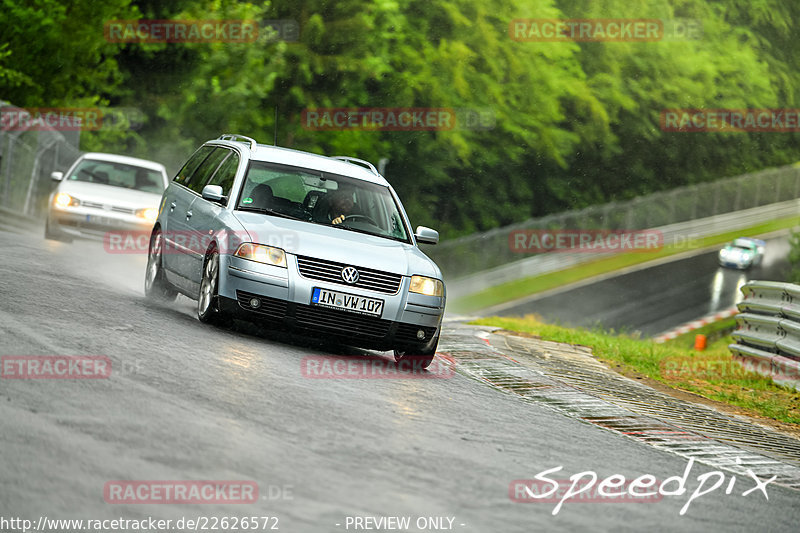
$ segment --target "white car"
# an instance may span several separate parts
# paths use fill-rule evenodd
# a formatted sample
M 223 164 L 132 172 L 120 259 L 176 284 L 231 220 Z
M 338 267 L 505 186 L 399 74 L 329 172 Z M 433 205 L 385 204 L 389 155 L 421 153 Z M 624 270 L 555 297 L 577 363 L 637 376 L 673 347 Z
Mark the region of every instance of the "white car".
M 744 237 L 740 237 L 729 243 L 719 252 L 718 257 L 719 264 L 724 267 L 730 267 L 740 269 L 746 269 L 760 264 L 763 258 L 765 250 L 765 241 L 758 239 Z
M 65 174 L 61 172 L 53 172 L 50 177 L 59 183 L 49 198 L 47 219 L 45 229 L 45 238 L 56 240 L 69 241 L 76 237 L 89 238 L 103 238 L 108 231 L 121 230 L 150 230 L 157 218 L 160 198 L 168 183 L 165 166 L 157 162 L 119 155 L 100 153 L 87 153 L 78 158 Z

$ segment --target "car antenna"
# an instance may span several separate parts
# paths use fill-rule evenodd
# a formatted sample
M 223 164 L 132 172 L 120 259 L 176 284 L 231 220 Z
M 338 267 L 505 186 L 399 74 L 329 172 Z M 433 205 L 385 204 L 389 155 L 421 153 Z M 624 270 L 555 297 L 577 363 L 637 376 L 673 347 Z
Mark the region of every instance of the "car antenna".
M 277 128 L 278 112 L 278 108 L 276 104 L 275 108 L 274 119 L 274 140 L 273 145 L 277 147 Z

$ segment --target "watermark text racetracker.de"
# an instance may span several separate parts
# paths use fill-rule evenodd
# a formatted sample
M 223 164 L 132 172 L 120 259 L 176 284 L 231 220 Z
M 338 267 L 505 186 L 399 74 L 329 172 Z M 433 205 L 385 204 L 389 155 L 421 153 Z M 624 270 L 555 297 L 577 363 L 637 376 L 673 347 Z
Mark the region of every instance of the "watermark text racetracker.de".
M 520 42 L 646 42 L 698 40 L 703 36 L 702 22 L 696 19 L 665 19 L 605 18 L 579 19 L 554 19 L 532 18 L 512 20 L 509 25 L 509 35 L 512 40 Z
M 105 39 L 109 42 L 116 43 L 250 43 L 255 42 L 259 34 L 259 26 L 257 21 L 253 20 L 165 20 L 140 19 L 136 20 L 110 20 L 105 22 L 103 29 Z
M 470 108 L 433 107 L 363 107 L 361 108 L 326 108 L 304 109 L 301 114 L 301 124 L 304 129 L 315 131 L 438 131 L 461 130 L 492 130 L 497 123 L 492 109 Z
M 218 530 L 225 531 L 264 530 L 280 530 L 279 518 L 275 516 L 210 516 L 199 515 L 188 517 L 184 516 L 177 519 L 162 519 L 149 516 L 135 519 L 127 518 L 99 519 L 90 518 L 84 519 L 63 519 L 40 516 L 36 521 L 19 517 L 0 516 L 0 531 L 28 533 L 33 532 L 69 532 L 82 531 L 104 533 L 112 531 L 195 531 Z
M 663 376 L 668 379 L 685 379 L 696 378 L 701 376 L 716 377 L 746 378 L 749 373 L 755 373 L 772 378 L 777 381 L 800 381 L 800 368 L 792 364 L 792 360 L 786 360 L 787 364 L 781 364 L 773 359 L 767 360 L 763 359 L 755 360 L 748 358 L 734 357 L 728 360 L 689 360 L 670 357 L 666 357 L 658 362 Z
M 112 363 L 109 357 L 100 355 L 90 356 L 62 356 L 52 355 L 42 356 L 20 355 L 5 355 L 0 358 L 0 376 L 4 379 L 105 379 L 110 377 L 112 369 Z
M 292 231 L 276 232 L 260 235 L 252 231 L 222 231 L 206 233 L 185 230 L 171 231 L 162 231 L 163 243 L 162 254 L 186 253 L 190 251 L 199 254 L 204 254 L 213 243 L 218 253 L 223 254 L 234 254 L 242 243 L 251 242 L 286 249 L 295 249 L 299 241 L 298 233 Z M 150 230 L 111 230 L 103 234 L 103 245 L 106 252 L 112 254 L 148 254 L 152 234 Z
M 710 108 L 708 109 L 663 109 L 660 114 L 660 128 L 666 132 L 800 132 L 800 108 L 756 109 L 736 109 Z
M 147 480 L 139 481 L 118 480 L 107 482 L 104 487 L 104 499 L 107 504 L 215 504 L 221 503 L 236 504 L 256 503 L 259 499 L 259 488 L 257 483 L 252 481 L 220 481 L 200 480 L 182 481 Z
M 429 379 L 452 378 L 455 373 L 455 360 L 447 354 L 439 353 L 426 369 L 421 367 L 421 362 L 409 357 L 398 362 L 389 360 L 361 357 L 307 356 L 301 359 L 301 373 L 303 377 L 310 379 Z
M 3 108 L 0 112 L 0 130 L 5 131 L 81 131 L 100 130 L 103 126 L 103 112 L 97 108 L 55 107 L 51 108 Z
M 563 465 L 541 471 L 531 479 L 519 479 L 511 482 L 508 490 L 511 501 L 519 503 L 556 503 L 551 513 L 556 516 L 566 502 L 577 503 L 583 502 L 626 503 L 657 503 L 665 497 L 680 497 L 686 494 L 690 494 L 679 512 L 681 516 L 686 514 L 693 502 L 710 493 L 721 490 L 727 495 L 746 497 L 752 494 L 760 494 L 768 501 L 767 485 L 775 480 L 775 476 L 765 480 L 759 478 L 750 468 L 746 470 L 748 486 L 744 491 L 738 483 L 736 475 L 731 474 L 729 480 L 722 471 L 707 472 L 696 476 L 696 484 L 690 484 L 690 475 L 694 462 L 694 458 L 690 458 L 683 475 L 670 477 L 660 482 L 656 477 L 650 474 L 644 474 L 630 481 L 623 475 L 615 474 L 601 479 L 595 471 L 585 471 L 574 474 L 567 479 L 555 479 L 549 476 L 563 470 Z
M 545 230 L 531 229 L 529 230 L 514 230 L 509 233 L 509 247 L 512 252 L 521 253 L 577 252 L 598 253 L 621 252 L 648 252 L 657 251 L 663 248 L 664 242 L 662 233 L 657 230 L 599 230 L 595 229 L 569 230 Z

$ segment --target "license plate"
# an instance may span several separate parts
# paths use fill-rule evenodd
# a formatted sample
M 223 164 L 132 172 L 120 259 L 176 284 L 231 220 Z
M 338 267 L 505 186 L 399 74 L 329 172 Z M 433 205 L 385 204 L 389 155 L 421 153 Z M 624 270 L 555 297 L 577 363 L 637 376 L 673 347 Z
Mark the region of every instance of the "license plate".
M 382 315 L 384 300 L 370 298 L 319 288 L 314 288 L 312 293 L 311 304 L 345 311 L 358 314 L 380 317 Z
M 114 225 L 114 219 L 93 215 L 86 215 L 86 222 L 101 225 Z

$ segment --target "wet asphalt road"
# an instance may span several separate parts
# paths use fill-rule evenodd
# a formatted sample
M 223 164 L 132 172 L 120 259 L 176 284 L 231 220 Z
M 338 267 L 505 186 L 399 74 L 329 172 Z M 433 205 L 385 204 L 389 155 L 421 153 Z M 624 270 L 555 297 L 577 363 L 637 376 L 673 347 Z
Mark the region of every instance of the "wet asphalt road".
M 717 250 L 625 274 L 577 288 L 513 303 L 492 310 L 490 314 L 502 316 L 520 316 L 528 314 L 537 314 L 549 321 L 572 326 L 595 327 L 630 332 L 638 331 L 647 336 L 653 336 L 690 321 L 732 307 L 741 297 L 740 287 L 750 279 L 785 281 L 789 271 L 788 256 L 789 246 L 786 236 L 767 240 L 766 252 L 762 264 L 746 270 L 720 268 L 717 262 Z
M 730 496 L 719 490 L 696 499 L 683 517 L 678 513 L 699 485 L 698 475 L 712 469 L 695 464 L 687 483 L 688 493 L 652 503 L 568 503 L 554 516 L 555 503 L 514 503 L 509 497 L 509 483 L 563 465 L 555 479 L 593 470 L 601 479 L 618 473 L 629 479 L 648 473 L 661 480 L 684 473 L 687 460 L 502 392 L 458 371 L 458 350 L 472 330 L 449 328 L 440 348 L 455 357 L 454 373 L 442 372 L 441 378 L 400 377 L 389 379 L 309 379 L 302 374 L 303 357 L 319 355 L 389 365 L 389 354 L 325 345 L 242 325 L 230 330 L 204 326 L 193 315 L 193 302 L 182 297 L 169 306 L 149 306 L 142 297 L 145 256 L 107 254 L 100 243 L 61 244 L 43 241 L 39 233 L 27 235 L 0 230 L 0 300 L 0 356 L 95 355 L 110 357 L 113 370 L 109 378 L 60 380 L 0 379 L 0 519 L 76 518 L 81 519 L 276 516 L 280 531 L 321 532 L 368 530 L 347 525 L 349 517 L 409 516 L 413 527 L 374 531 L 422 531 L 414 525 L 419 517 L 451 517 L 453 531 L 471 532 L 652 530 L 661 531 L 795 531 L 800 517 L 800 492 L 769 484 L 767 501 L 759 491 L 741 496 L 754 482 L 739 478 Z M 244 480 L 258 484 L 259 501 L 242 504 L 110 504 L 103 498 L 106 483 L 119 480 Z

